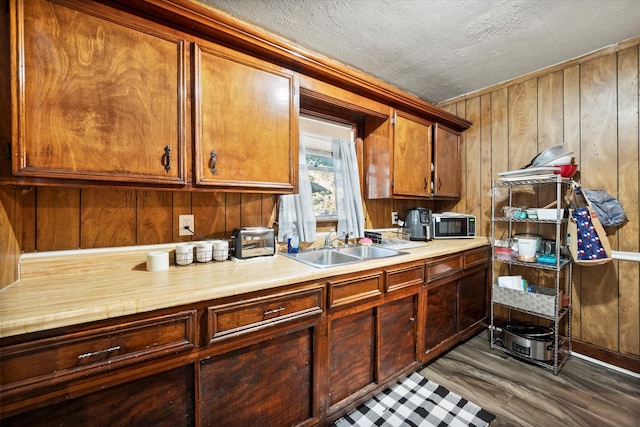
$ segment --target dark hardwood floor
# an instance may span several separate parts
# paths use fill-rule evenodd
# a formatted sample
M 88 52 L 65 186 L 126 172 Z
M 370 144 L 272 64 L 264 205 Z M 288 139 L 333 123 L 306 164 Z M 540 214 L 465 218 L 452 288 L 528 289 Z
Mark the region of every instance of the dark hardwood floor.
M 497 416 L 490 426 L 529 426 L 538 427 L 561 426 L 593 426 L 640 427 L 640 379 L 573 356 L 567 361 L 557 377 L 547 369 L 520 361 L 498 350 L 490 350 L 486 330 L 430 363 L 420 371 L 422 375 L 486 409 Z

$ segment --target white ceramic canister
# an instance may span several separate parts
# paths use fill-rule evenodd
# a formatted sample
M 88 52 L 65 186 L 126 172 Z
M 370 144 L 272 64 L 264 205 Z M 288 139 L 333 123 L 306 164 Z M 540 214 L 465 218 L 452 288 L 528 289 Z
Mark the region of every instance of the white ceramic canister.
M 213 253 L 212 245 L 212 241 L 202 241 L 196 243 L 196 261 L 203 263 L 211 261 Z
M 164 251 L 157 251 L 155 252 L 148 252 L 146 259 L 146 265 L 147 271 L 154 271 L 152 272 L 161 271 L 166 271 L 169 267 L 169 256 L 168 252 Z
M 186 243 L 182 244 L 177 244 L 175 252 L 175 261 L 177 265 L 187 265 L 193 263 L 193 255 L 194 245 L 191 243 Z
M 229 255 L 229 242 L 226 240 L 213 240 L 213 256 L 214 260 L 219 261 L 224 261 L 228 259 Z

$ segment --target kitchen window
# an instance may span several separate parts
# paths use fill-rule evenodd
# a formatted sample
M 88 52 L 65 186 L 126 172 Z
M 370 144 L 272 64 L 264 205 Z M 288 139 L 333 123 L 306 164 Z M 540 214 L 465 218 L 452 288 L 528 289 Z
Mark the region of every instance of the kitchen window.
M 335 221 L 338 217 L 336 201 L 336 178 L 334 172 L 332 141 L 336 138 L 353 142 L 355 137 L 355 127 L 350 124 L 309 116 L 300 116 L 300 132 L 301 142 L 304 146 L 306 151 L 306 158 L 312 190 L 313 209 L 317 220 L 322 221 Z

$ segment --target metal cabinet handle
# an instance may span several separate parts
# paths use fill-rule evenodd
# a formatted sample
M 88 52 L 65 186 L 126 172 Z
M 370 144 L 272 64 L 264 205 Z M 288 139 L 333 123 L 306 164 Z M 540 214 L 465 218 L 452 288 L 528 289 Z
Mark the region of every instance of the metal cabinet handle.
M 210 169 L 212 174 L 215 174 L 216 172 L 217 154 L 215 151 L 216 150 L 212 150 L 210 154 L 211 163 L 211 167 Z
M 409 320 L 411 322 L 415 322 L 416 318 L 415 320 L 415 317 L 410 317 Z
M 171 154 L 170 156 L 171 149 L 169 146 L 165 146 L 164 150 L 165 152 L 165 162 L 164 169 L 168 172 L 171 168 L 171 164 L 170 166 L 171 160 Z
M 263 316 L 266 316 L 272 314 L 278 313 L 285 310 L 285 307 L 283 306 L 280 307 L 275 309 L 265 311 L 263 314 Z
M 78 359 L 84 359 L 89 357 L 96 356 L 101 354 L 108 353 L 118 350 L 122 347 L 118 345 L 109 348 L 93 352 L 86 353 L 78 355 Z

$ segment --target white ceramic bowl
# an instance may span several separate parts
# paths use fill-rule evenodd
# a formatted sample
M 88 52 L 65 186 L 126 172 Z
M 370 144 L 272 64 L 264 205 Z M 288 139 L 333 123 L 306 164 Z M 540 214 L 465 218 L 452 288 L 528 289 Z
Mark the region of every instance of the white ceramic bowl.
M 544 164 L 544 166 L 553 166 L 571 164 L 573 160 L 573 156 L 570 154 L 566 154 L 561 156 L 560 156 Z

